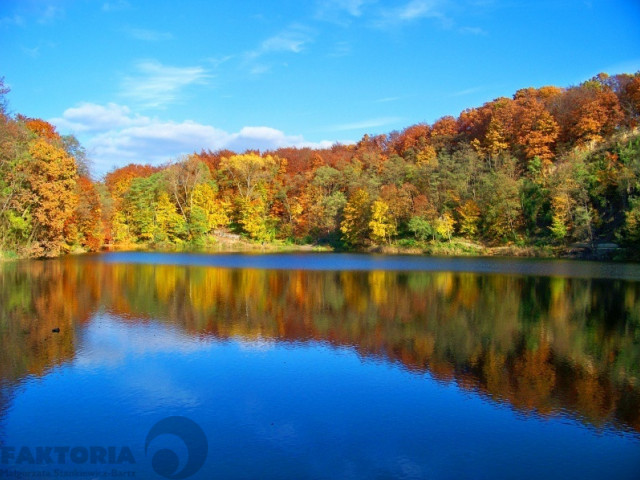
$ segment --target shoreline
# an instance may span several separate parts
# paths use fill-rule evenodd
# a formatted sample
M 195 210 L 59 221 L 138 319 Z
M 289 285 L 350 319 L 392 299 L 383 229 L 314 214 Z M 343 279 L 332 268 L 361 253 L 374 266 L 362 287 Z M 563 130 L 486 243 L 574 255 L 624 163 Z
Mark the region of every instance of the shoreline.
M 599 261 L 634 262 L 640 260 L 630 250 L 611 243 L 597 244 L 595 250 L 584 244 L 576 244 L 568 246 L 522 246 L 516 245 L 488 246 L 462 239 L 453 239 L 449 242 L 430 242 L 408 245 L 396 243 L 385 245 L 373 245 L 365 247 L 348 249 L 337 248 L 331 245 L 315 244 L 263 243 L 253 242 L 238 236 L 238 238 L 216 237 L 214 242 L 204 246 L 183 245 L 126 244 L 109 246 L 93 253 L 136 251 L 162 253 L 196 253 L 203 254 L 226 253 L 271 253 L 320 252 L 372 254 L 383 255 L 403 255 L 445 257 L 483 257 L 567 259 Z M 0 251 L 0 263 L 32 258 Z M 69 255 L 85 254 L 90 252 L 79 247 L 67 253 L 54 258 L 60 258 Z

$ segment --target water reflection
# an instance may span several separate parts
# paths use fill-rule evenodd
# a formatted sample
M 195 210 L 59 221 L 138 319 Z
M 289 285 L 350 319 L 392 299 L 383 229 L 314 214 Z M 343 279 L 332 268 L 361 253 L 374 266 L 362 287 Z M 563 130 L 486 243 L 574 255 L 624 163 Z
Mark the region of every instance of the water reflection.
M 7 264 L 0 268 L 0 374 L 3 384 L 15 385 L 28 376 L 41 376 L 64 362 L 118 362 L 118 348 L 129 348 L 120 328 L 110 328 L 109 318 L 118 318 L 137 330 L 135 337 L 145 339 L 140 353 L 162 350 L 164 341 L 171 341 L 170 351 L 176 351 L 176 337 L 185 353 L 199 345 L 192 340 L 241 338 L 248 349 L 268 349 L 275 342 L 321 342 L 355 349 L 363 356 L 397 364 L 411 371 L 427 373 L 441 382 L 455 382 L 461 387 L 504 403 L 528 415 L 570 415 L 591 426 L 640 431 L 640 282 L 618 280 L 478 274 L 455 272 L 330 271 L 227 269 L 198 266 L 107 263 L 95 258 L 68 259 Z M 113 339 L 113 348 L 104 352 L 89 348 L 92 336 Z M 174 329 L 171 338 L 164 338 L 157 325 Z M 0 417 L 7 403 L 5 387 L 0 400 Z

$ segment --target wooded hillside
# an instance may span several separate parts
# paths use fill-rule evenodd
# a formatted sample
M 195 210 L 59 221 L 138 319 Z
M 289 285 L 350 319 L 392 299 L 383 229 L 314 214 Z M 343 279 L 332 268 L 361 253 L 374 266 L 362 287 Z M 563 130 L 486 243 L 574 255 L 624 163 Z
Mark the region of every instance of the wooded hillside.
M 385 135 L 365 136 L 354 145 L 335 145 L 328 149 L 284 148 L 270 152 L 201 151 L 161 166 L 131 165 L 109 172 L 101 182 L 90 179 L 84 151 L 73 136 L 61 136 L 49 122 L 9 114 L 4 101 L 0 114 L 0 250 L 23 256 L 53 256 L 79 248 L 94 251 L 105 245 L 206 246 L 215 242 L 215 231 L 232 231 L 259 242 L 325 243 L 342 248 L 357 249 L 374 245 L 424 246 L 430 242 L 447 242 L 457 238 L 490 245 L 567 245 L 573 243 L 618 242 L 632 254 L 640 249 L 640 136 L 637 129 L 640 116 L 640 73 L 609 76 L 604 73 L 575 87 L 524 88 L 509 98 L 498 98 L 479 107 L 467 109 L 456 118 L 449 116 Z

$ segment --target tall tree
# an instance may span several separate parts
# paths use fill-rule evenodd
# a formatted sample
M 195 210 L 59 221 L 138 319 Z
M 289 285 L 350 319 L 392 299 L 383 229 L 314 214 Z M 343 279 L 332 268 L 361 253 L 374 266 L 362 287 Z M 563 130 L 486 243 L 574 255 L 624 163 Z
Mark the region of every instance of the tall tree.
M 370 212 L 370 198 L 369 194 L 366 190 L 360 189 L 355 191 L 344 208 L 343 220 L 340 229 L 346 242 L 350 245 L 355 246 L 359 246 L 363 245 L 368 237 L 369 232 Z
M 25 165 L 27 182 L 31 201 L 30 209 L 33 217 L 34 225 L 31 235 L 29 249 L 31 254 L 35 256 L 56 256 L 67 249 L 65 234 L 65 228 L 72 217 L 77 203 L 77 192 L 76 187 L 77 171 L 74 159 L 63 150 L 50 144 L 43 139 L 37 139 L 29 146 L 29 151 L 32 161 Z

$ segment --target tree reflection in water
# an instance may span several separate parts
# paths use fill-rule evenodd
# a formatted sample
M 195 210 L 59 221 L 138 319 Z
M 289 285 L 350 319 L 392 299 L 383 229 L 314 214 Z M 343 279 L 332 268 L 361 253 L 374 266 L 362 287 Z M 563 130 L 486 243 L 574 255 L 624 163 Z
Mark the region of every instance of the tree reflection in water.
M 442 272 L 344 271 L 340 272 L 233 269 L 192 266 L 114 264 L 69 258 L 56 260 L 7 263 L 0 268 L 0 378 L 4 386 L 13 385 L 28 375 L 44 376 L 51 367 L 73 360 L 79 341 L 75 333 L 99 311 L 106 311 L 128 322 L 167 321 L 193 336 L 237 337 L 247 341 L 321 342 L 351 347 L 364 356 L 373 356 L 476 392 L 528 414 L 549 415 L 566 412 L 595 427 L 607 426 L 640 432 L 640 283 L 627 281 Z M 8 402 L 3 392 L 0 414 Z

